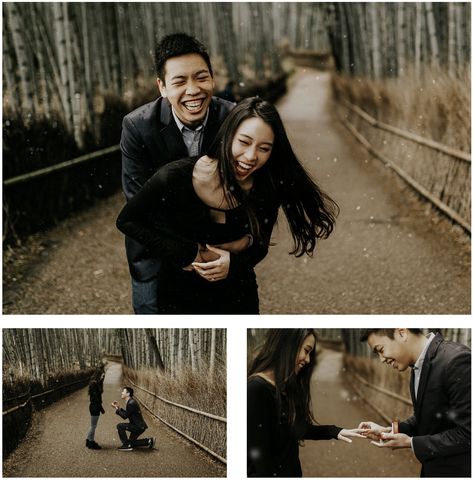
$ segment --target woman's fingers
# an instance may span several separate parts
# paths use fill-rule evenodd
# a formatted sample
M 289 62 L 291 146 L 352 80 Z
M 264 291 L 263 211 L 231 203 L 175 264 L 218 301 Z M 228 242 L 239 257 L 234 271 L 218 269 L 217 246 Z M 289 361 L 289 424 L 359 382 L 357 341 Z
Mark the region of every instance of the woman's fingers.
M 352 440 L 340 434 L 338 435 L 338 439 L 344 441 L 348 443 L 352 443 Z

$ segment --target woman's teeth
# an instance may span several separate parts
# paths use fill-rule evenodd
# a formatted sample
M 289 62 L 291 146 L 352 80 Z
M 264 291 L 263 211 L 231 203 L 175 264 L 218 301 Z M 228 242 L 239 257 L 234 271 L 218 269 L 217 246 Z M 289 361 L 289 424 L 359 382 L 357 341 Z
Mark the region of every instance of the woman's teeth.
M 248 171 L 249 170 L 253 167 L 242 162 L 238 161 L 238 166 L 244 170 Z

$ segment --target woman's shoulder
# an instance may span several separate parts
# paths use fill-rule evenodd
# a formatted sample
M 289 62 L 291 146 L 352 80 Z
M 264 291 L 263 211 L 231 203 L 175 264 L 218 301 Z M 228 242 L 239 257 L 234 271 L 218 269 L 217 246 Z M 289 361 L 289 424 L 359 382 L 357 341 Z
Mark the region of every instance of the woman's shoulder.
M 263 392 L 264 391 L 273 394 L 276 392 L 276 387 L 271 383 L 267 380 L 261 376 L 257 374 L 249 376 L 247 382 L 247 386 L 248 390 L 259 391 Z
M 188 157 L 170 162 L 161 167 L 154 175 L 161 179 L 166 179 L 170 177 L 184 177 L 189 176 L 192 172 L 195 164 L 199 157 Z

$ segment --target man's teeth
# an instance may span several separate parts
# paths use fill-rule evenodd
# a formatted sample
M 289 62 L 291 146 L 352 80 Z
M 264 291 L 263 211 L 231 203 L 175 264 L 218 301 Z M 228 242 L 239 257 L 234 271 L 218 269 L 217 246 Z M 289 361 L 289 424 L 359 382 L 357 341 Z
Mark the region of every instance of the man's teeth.
M 202 105 L 202 100 L 197 100 L 199 101 L 194 101 L 184 102 L 184 106 L 189 110 L 195 110 L 199 109 Z

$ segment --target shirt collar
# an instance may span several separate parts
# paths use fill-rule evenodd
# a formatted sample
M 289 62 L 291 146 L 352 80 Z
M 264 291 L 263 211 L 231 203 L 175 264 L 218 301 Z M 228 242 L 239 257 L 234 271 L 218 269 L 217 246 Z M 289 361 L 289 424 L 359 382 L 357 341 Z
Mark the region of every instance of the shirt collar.
M 435 337 L 434 333 L 430 332 L 427 336 L 427 340 L 428 340 L 425 346 L 413 367 L 414 370 L 421 369 L 428 349 L 430 344 Z
M 197 128 L 193 129 L 191 129 L 182 123 L 176 114 L 172 105 L 172 114 L 180 132 L 183 132 L 184 129 L 190 131 L 198 131 L 203 129 L 206 125 L 208 119 L 209 113 L 209 107 L 207 110 L 206 115 L 202 123 Z

